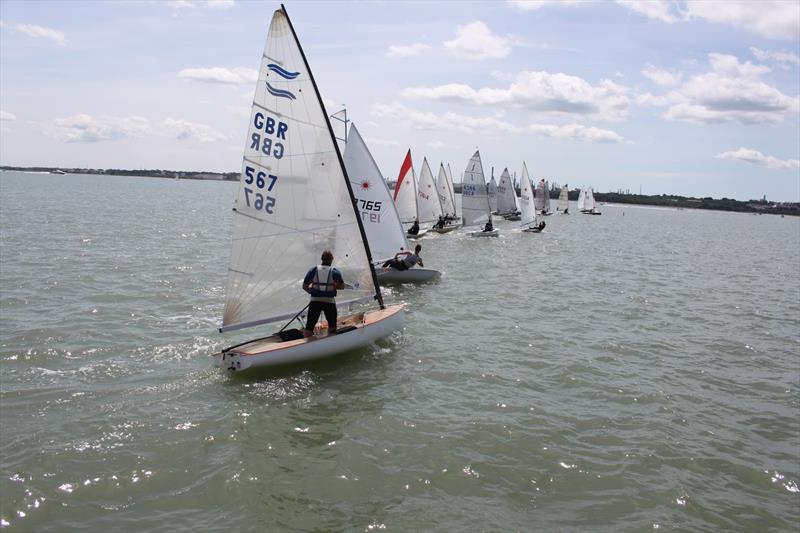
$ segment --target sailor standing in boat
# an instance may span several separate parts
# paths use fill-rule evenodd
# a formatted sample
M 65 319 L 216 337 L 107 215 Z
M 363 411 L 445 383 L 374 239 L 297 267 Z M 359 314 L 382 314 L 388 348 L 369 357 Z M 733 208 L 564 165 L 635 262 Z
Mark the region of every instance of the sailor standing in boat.
M 328 324 L 328 334 L 336 333 L 337 311 L 335 300 L 337 289 L 344 289 L 345 285 L 343 278 L 339 270 L 331 266 L 334 258 L 331 250 L 326 250 L 322 253 L 321 260 L 322 264 L 311 268 L 304 278 L 303 289 L 311 295 L 308 311 L 306 327 L 303 333 L 306 338 L 313 335 L 314 327 L 323 311 Z

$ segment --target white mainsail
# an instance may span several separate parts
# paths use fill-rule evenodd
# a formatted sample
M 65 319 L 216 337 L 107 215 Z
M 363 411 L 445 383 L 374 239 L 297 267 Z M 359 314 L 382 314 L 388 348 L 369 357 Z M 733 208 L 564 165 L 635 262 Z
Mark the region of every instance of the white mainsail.
M 487 191 L 488 201 L 491 213 L 497 212 L 497 182 L 492 174 L 489 184 L 487 186 Z
M 455 217 L 455 205 L 448 179 L 447 173 L 443 164 L 440 164 L 436 187 L 441 205 L 443 214 L 449 215 Z
M 577 202 L 577 209 L 581 212 L 585 211 L 586 197 L 586 188 L 582 187 L 579 193 L 579 196 Z
M 343 157 L 347 172 L 353 187 L 353 191 L 371 250 L 373 261 L 385 260 L 393 257 L 397 252 L 408 249 L 405 233 L 387 185 L 379 169 L 355 125 L 351 124 L 347 143 Z
M 534 190 L 534 206 L 537 213 L 543 213 L 545 206 L 545 184 L 544 179 L 540 179 Z
M 409 225 L 415 221 L 418 217 L 416 176 L 413 168 L 410 150 L 409 148 L 400 170 L 395 186 L 393 198 L 402 223 Z
M 488 220 L 490 213 L 486 185 L 481 161 L 479 151 L 476 151 L 470 160 L 463 175 L 462 188 L 462 220 L 464 226 L 476 225 Z
M 588 187 L 586 193 L 584 208 L 586 211 L 590 211 L 594 210 L 596 206 L 593 194 L 593 190 L 592 187 Z
M 434 179 L 429 165 L 426 158 L 424 158 L 419 180 L 417 196 L 417 206 L 420 225 L 427 224 L 433 225 L 443 213 L 442 208 Z
M 523 167 L 520 185 L 521 190 L 520 197 L 520 203 L 521 219 L 520 224 L 522 228 L 531 227 L 536 223 L 536 211 L 534 205 L 533 187 L 525 163 L 523 163 Z
M 457 217 L 456 207 L 456 203 L 454 187 L 451 169 L 449 162 L 446 167 L 447 181 L 452 201 L 453 209 L 453 216 Z
M 300 286 L 308 268 L 318 264 L 323 250 L 330 249 L 335 255 L 335 264 L 351 288 L 340 291 L 337 302 L 341 305 L 378 296 L 368 251 L 354 207 L 349 185 L 324 107 L 293 30 L 284 10 L 279 8 L 273 16 L 260 66 L 258 81 L 251 111 L 239 187 L 235 203 L 231 253 L 222 330 L 236 329 L 295 316 L 309 301 Z
M 568 191 L 568 187 L 566 184 L 561 187 L 558 201 L 559 203 L 559 208 L 562 212 L 566 212 L 569 206 Z
M 544 205 L 543 209 L 545 213 L 549 213 L 551 212 L 550 205 L 550 198 L 549 183 L 546 181 L 544 181 Z
M 516 196 L 513 184 L 507 168 L 505 168 L 502 173 L 497 188 L 497 213 L 501 215 L 516 213 L 517 211 Z

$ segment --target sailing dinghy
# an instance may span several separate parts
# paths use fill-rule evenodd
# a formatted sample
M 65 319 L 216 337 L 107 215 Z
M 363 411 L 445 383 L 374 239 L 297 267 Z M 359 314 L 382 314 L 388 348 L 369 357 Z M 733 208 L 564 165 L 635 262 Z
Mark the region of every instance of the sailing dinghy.
M 536 225 L 536 211 L 534 203 L 533 187 L 525 163 L 523 163 L 523 168 L 520 185 L 521 189 L 520 200 L 520 207 L 521 211 L 520 224 L 523 232 L 537 233 L 541 233 L 541 228 Z
M 568 209 L 569 211 L 568 187 L 566 184 L 561 187 L 559 196 L 558 201 L 558 209 L 562 212 L 560 213 L 565 215 L 569 214 Z
M 446 171 L 444 165 L 440 163 L 440 167 L 437 178 L 436 187 L 442 210 L 444 216 L 449 217 L 449 220 L 455 220 L 455 205 L 454 198 L 448 176 Z M 445 226 L 440 228 L 435 225 L 432 229 L 438 233 L 448 233 L 459 227 L 454 224 L 445 224 Z
M 415 221 L 419 223 L 419 215 L 416 177 L 412 162 L 410 150 L 409 149 L 401 167 L 395 186 L 393 199 L 394 199 L 400 219 L 406 230 L 410 229 Z M 428 231 L 420 226 L 418 233 L 414 234 L 406 233 L 406 237 L 414 239 L 421 238 Z
M 508 220 L 520 220 L 517 208 L 517 200 L 514 186 L 507 168 L 505 168 L 502 173 L 497 188 L 497 214 Z
M 425 282 L 437 279 L 441 273 L 436 270 L 415 267 L 405 270 L 397 270 L 390 267 L 378 266 L 393 258 L 397 252 L 410 250 L 397 210 L 385 181 L 369 150 L 354 124 L 351 124 L 344 154 L 345 168 L 353 186 L 355 197 L 375 265 L 378 280 L 381 284 L 390 283 Z
M 371 261 L 371 253 L 347 173 L 315 81 L 285 9 L 282 5 L 273 15 L 259 71 L 259 78 L 251 111 L 239 187 L 235 204 L 231 256 L 221 332 L 290 320 L 278 333 L 227 348 L 213 355 L 215 365 L 232 371 L 306 361 L 334 355 L 368 344 L 401 328 L 403 323 L 403 305 L 385 306 Z M 347 288 L 339 292 L 336 303 L 342 311 L 361 302 L 377 302 L 378 306 L 339 318 L 337 332 L 329 334 L 327 322 L 318 323 L 311 337 L 305 337 L 298 329 L 286 330 L 291 321 L 303 314 L 309 297 L 302 289 L 303 277 L 310 267 L 318 263 L 322 251 L 327 249 L 335 254 L 334 266 L 341 271 Z
M 463 226 L 471 226 L 485 223 L 491 219 L 491 211 L 489 203 L 486 184 L 479 152 L 477 150 L 468 163 L 462 181 L 462 216 Z M 469 236 L 480 237 L 497 237 L 500 232 L 496 229 L 489 231 L 470 232 Z

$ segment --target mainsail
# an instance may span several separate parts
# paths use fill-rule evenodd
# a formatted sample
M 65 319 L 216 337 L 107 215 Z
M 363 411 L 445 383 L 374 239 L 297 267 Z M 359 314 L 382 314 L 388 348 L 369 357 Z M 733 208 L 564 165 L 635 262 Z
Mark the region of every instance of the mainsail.
M 440 164 L 440 168 L 438 174 L 436 187 L 441 205 L 443 214 L 455 216 L 455 206 L 449 183 L 447 173 L 443 164 Z
M 497 184 L 493 174 L 487 187 L 487 191 L 488 201 L 491 213 L 497 212 Z
M 490 212 L 483 169 L 479 152 L 477 150 L 468 163 L 463 177 L 462 188 L 462 218 L 464 226 L 476 225 L 488 220 Z
M 544 212 L 546 213 L 550 213 L 550 184 L 545 181 L 544 184 Z
M 453 207 L 453 215 L 457 217 L 455 193 L 452 174 L 449 162 L 446 168 L 447 181 L 449 189 Z
M 417 191 L 416 176 L 413 168 L 410 150 L 409 149 L 401 167 L 395 187 L 393 200 L 394 199 L 400 219 L 403 224 L 409 224 L 418 218 L 417 195 Z
M 594 210 L 596 206 L 592 187 L 588 187 L 586 191 L 586 195 L 584 205 L 584 210 L 589 211 Z
M 568 193 L 568 186 L 565 184 L 561 187 L 558 201 L 559 203 L 559 209 L 563 212 L 567 211 L 569 206 Z
M 579 196 L 577 202 L 577 209 L 581 212 L 585 211 L 587 209 L 585 208 L 586 202 L 586 188 L 582 187 L 579 193 Z
M 516 196 L 513 184 L 507 168 L 506 167 L 501 175 L 499 183 L 497 187 L 497 213 L 501 215 L 517 213 Z
M 367 247 L 341 157 L 312 75 L 285 11 L 280 8 L 273 16 L 266 42 L 250 116 L 239 187 L 235 203 L 231 253 L 222 330 L 231 330 L 291 317 L 300 312 L 309 300 L 301 287 L 306 270 L 319 263 L 321 251 L 331 249 L 335 256 L 335 264 L 350 287 L 340 292 L 337 303 L 341 305 L 378 296 Z
M 405 234 L 388 188 L 379 169 L 355 125 L 351 124 L 347 143 L 343 157 L 347 173 L 351 181 L 356 201 L 374 260 L 384 260 L 392 257 L 401 250 L 409 250 Z
M 419 185 L 417 195 L 417 204 L 420 224 L 431 224 L 436 222 L 443 213 L 435 182 L 429 165 L 426 158 L 424 158 L 419 181 Z
M 523 163 L 523 167 L 520 185 L 521 190 L 520 197 L 520 204 L 521 218 L 520 225 L 524 228 L 533 226 L 536 221 L 536 212 L 534 205 L 533 187 L 525 163 Z

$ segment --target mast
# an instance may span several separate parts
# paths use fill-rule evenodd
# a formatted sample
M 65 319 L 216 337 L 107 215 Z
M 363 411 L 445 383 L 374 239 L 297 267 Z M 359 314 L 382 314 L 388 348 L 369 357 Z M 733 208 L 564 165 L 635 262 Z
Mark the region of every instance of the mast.
M 381 292 L 373 262 L 371 252 L 368 241 L 360 214 L 357 208 L 357 204 L 342 156 L 315 79 L 295 30 L 286 10 L 285 6 L 281 3 L 281 9 L 285 16 L 299 50 L 323 113 L 327 126 L 345 181 L 351 201 L 351 206 L 353 209 L 365 249 L 368 262 L 375 290 L 375 297 L 378 302 L 381 309 L 385 308 Z

